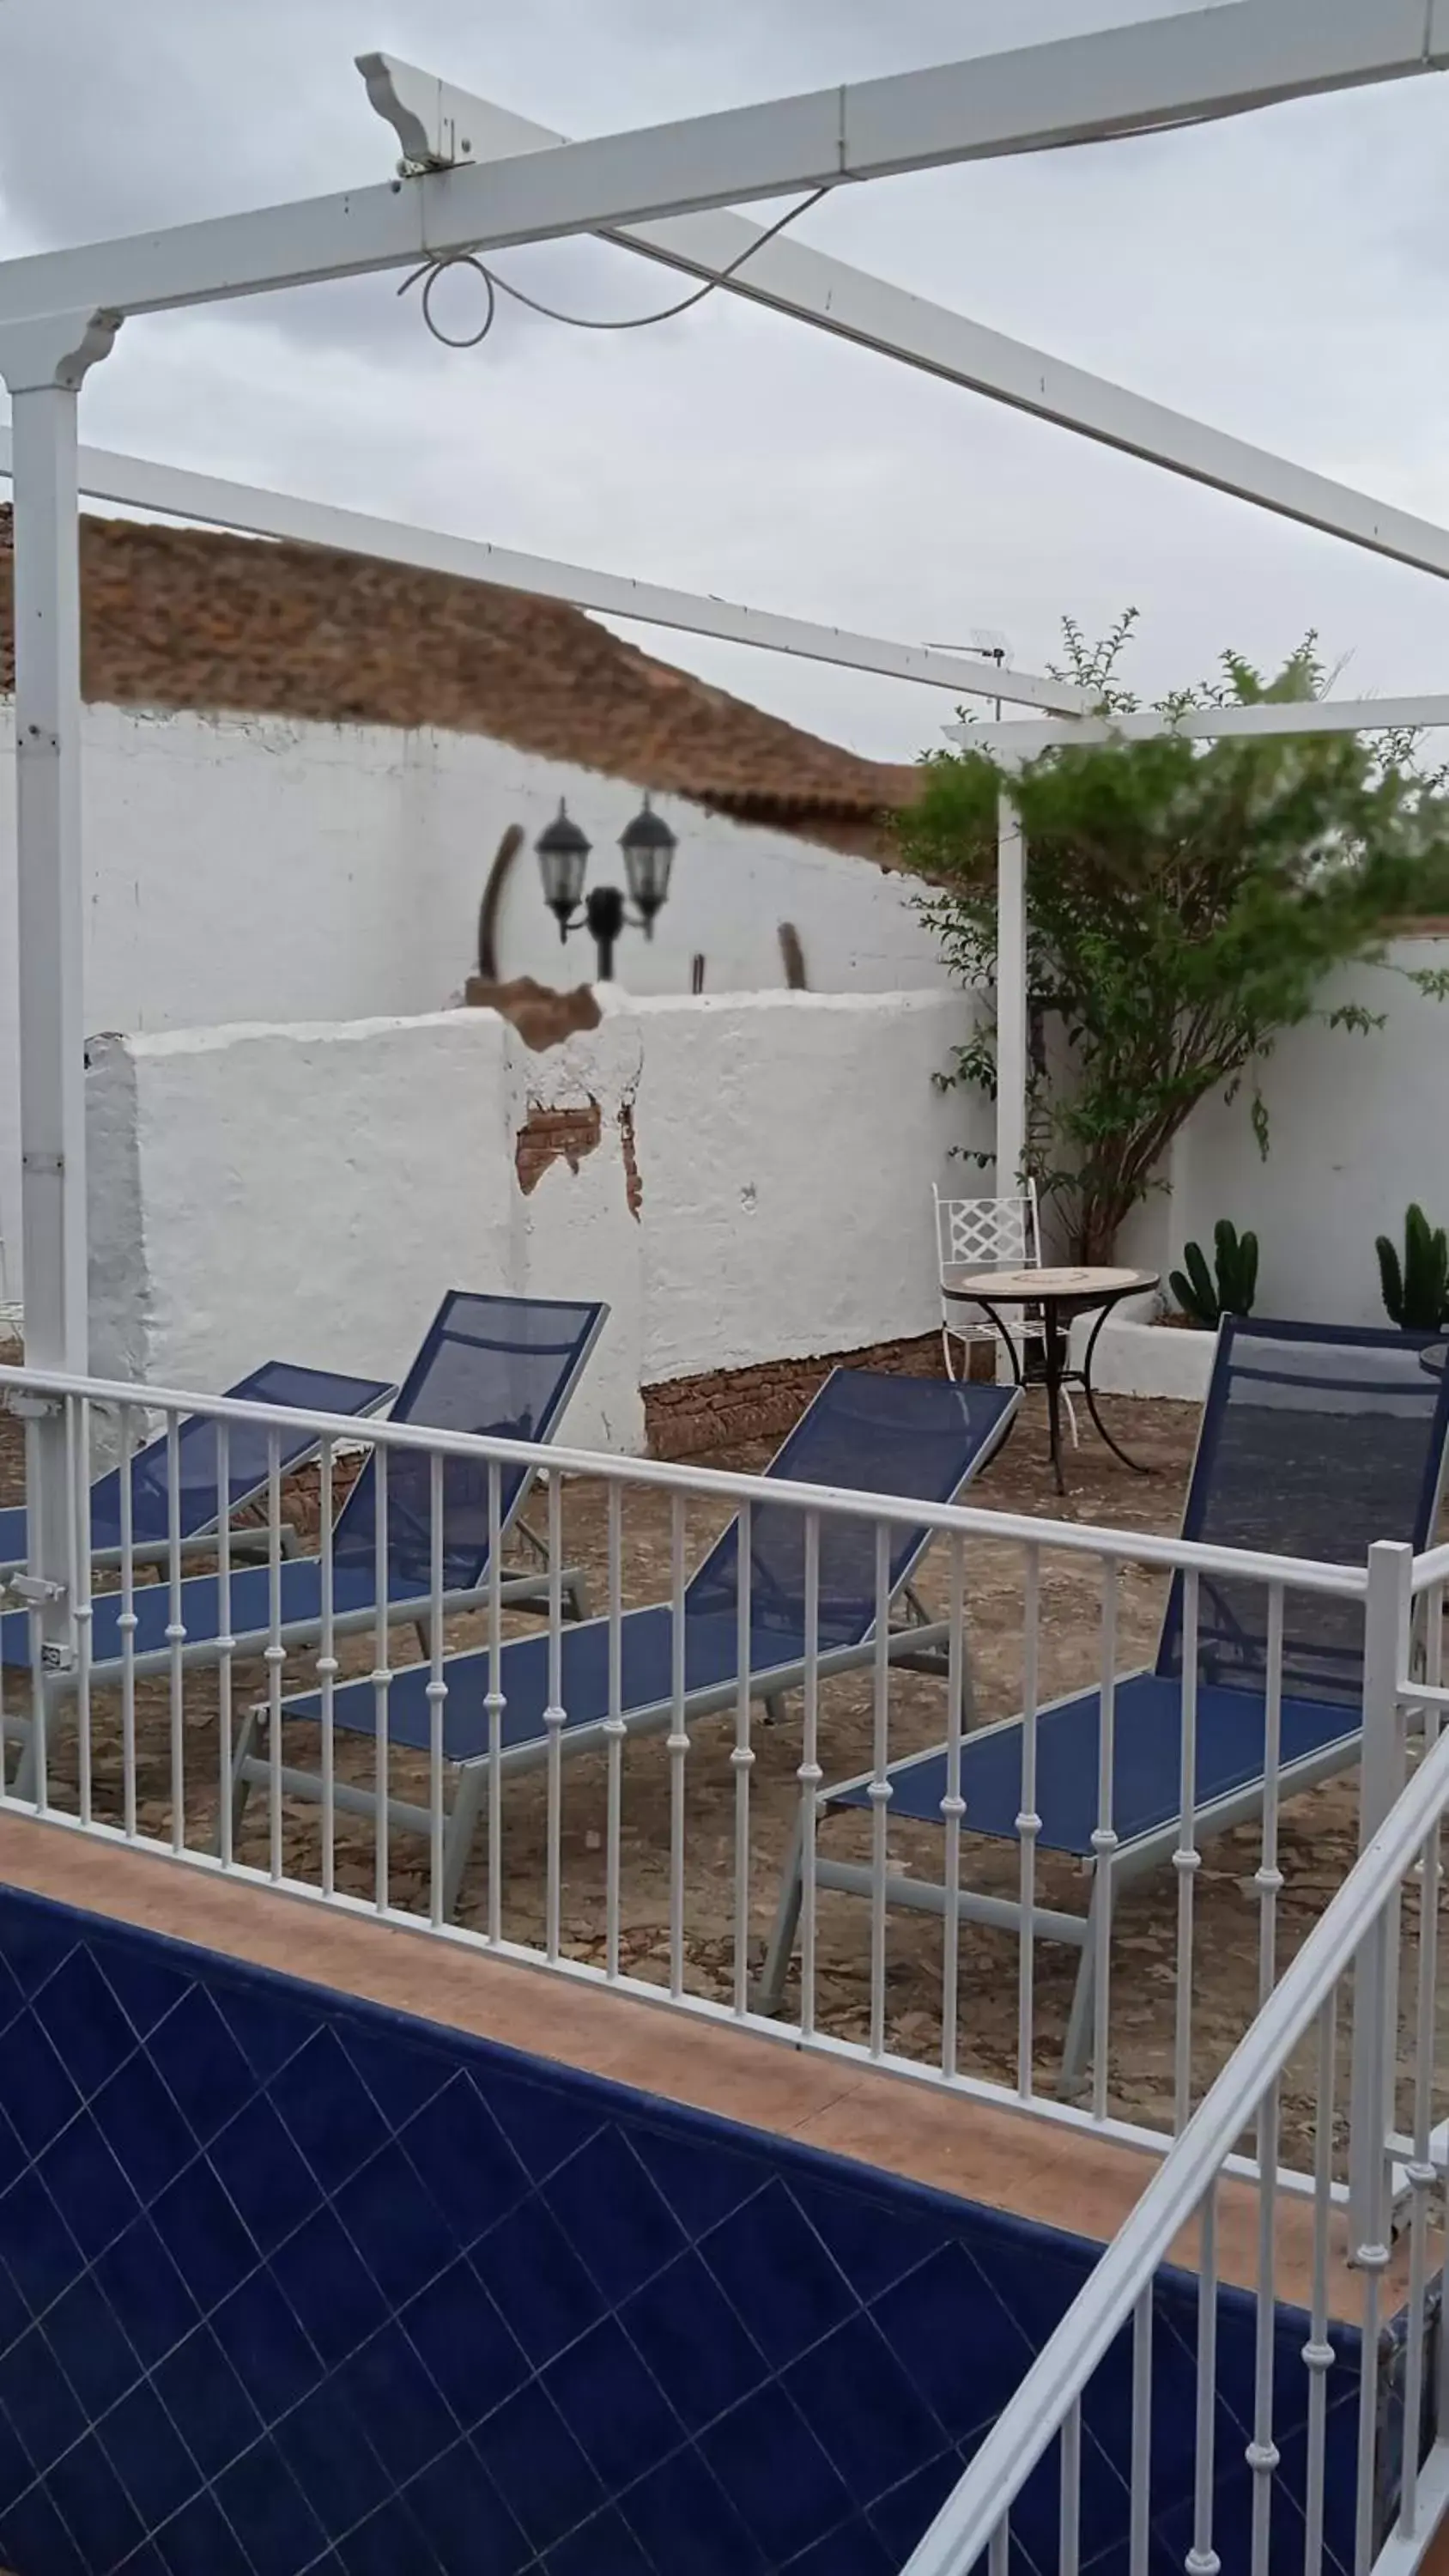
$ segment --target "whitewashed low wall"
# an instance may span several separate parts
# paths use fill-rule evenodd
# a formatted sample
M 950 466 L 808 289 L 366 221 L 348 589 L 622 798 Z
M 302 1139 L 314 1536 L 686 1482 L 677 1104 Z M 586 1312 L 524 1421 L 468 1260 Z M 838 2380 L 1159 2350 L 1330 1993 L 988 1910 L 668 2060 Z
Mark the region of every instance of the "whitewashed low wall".
M 502 834 L 517 824 L 530 846 L 563 797 L 595 846 L 593 881 L 620 882 L 619 834 L 640 804 L 639 788 L 574 766 L 535 758 L 482 736 L 91 706 L 83 714 L 86 1027 L 151 1033 L 216 1024 L 337 1021 L 444 1009 L 475 965 L 479 905 Z M 910 881 L 780 830 L 740 826 L 677 798 L 660 800 L 680 841 L 671 897 L 651 943 L 630 932 L 619 954 L 623 975 L 641 992 L 688 994 L 693 955 L 703 954 L 710 994 L 782 988 L 778 923 L 797 924 L 813 990 L 875 991 L 946 986 L 935 943 L 915 914 Z M 20 1239 L 14 918 L 13 708 L 0 702 L 0 1300 L 19 1295 Z M 508 877 L 498 929 L 500 971 L 564 984 L 592 977 L 593 949 L 578 936 L 562 951 L 529 845 Z
M 466 1011 L 334 1025 L 231 1028 L 93 1040 L 88 1085 L 92 1260 L 92 1364 L 101 1372 L 216 1389 L 269 1355 L 399 1373 L 447 1287 L 607 1299 L 611 1320 L 570 1416 L 571 1437 L 627 1451 L 641 1445 L 643 1386 L 714 1369 L 847 1349 L 930 1330 L 937 1320 L 930 1191 L 961 1135 L 962 1105 L 932 1085 L 969 1023 L 960 997 L 922 994 L 613 1000 L 599 1029 L 536 1055 L 494 1013 Z M 599 1143 L 573 1169 L 558 1160 L 524 1193 L 517 1143 L 535 1109 L 598 1109 Z

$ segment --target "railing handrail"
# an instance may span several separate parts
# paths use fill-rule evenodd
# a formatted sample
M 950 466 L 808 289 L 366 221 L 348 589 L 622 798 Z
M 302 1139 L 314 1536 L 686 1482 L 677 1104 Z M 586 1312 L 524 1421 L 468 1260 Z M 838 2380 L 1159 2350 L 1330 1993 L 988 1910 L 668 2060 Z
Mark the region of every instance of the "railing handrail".
M 969 2576 L 1118 2334 L 1125 2328 L 1184 2227 L 1193 2219 L 1267 2090 L 1351 1965 L 1370 1924 L 1409 1870 L 1449 1802 L 1449 1736 L 1447 1732 L 1416 1771 L 1151 2181 L 902 2571 L 902 2576 Z
M 1412 1592 L 1416 1596 L 1440 1584 L 1449 1584 L 1449 1542 L 1419 1555 L 1414 1559 L 1412 1574 Z
M 986 1510 L 979 1506 L 946 1505 L 701 1467 L 437 1429 L 267 1404 L 249 1400 L 9 1365 L 0 1367 L 0 1391 L 82 1398 L 100 1406 L 201 1414 L 205 1418 L 295 1432 L 300 1419 L 327 1441 L 526 1466 L 536 1471 L 574 1474 L 740 1504 L 788 1504 L 806 1511 L 1036 1547 L 1176 1571 L 1250 1579 L 1332 1597 L 1367 1598 L 1367 1569 L 1109 1527 Z

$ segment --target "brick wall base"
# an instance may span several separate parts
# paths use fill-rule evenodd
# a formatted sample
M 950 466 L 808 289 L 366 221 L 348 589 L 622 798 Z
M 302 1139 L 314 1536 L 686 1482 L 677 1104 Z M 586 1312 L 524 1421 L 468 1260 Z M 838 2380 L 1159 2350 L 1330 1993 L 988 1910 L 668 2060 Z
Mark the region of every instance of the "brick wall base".
M 833 1366 L 841 1365 L 913 1376 L 938 1376 L 944 1373 L 940 1335 L 933 1333 L 833 1354 L 771 1362 L 731 1371 L 716 1371 L 646 1387 L 643 1391 L 649 1455 L 684 1460 L 756 1441 L 779 1441 L 793 1426 Z M 991 1375 L 993 1354 L 984 1343 L 973 1351 L 973 1374 Z

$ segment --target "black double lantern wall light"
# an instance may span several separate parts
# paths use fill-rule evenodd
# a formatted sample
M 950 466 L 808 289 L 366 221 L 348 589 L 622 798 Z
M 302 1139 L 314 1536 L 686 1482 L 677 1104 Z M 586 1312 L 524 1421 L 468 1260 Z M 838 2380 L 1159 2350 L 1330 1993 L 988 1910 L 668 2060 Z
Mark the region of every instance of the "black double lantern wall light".
M 654 920 L 667 899 L 677 840 L 664 819 L 653 811 L 647 796 L 643 808 L 620 837 L 628 896 L 616 886 L 597 886 L 583 893 L 591 845 L 562 802 L 557 816 L 535 843 L 546 903 L 558 921 L 562 941 L 577 929 L 586 929 L 596 943 L 598 981 L 613 980 L 615 943 L 626 926 L 640 927 L 651 938 Z

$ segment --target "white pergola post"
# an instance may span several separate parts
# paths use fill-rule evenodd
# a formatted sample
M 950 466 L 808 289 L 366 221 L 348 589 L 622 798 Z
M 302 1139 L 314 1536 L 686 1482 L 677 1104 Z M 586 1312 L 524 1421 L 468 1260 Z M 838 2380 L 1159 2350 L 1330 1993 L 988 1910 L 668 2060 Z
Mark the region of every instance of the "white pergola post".
M 1026 866 L 1027 850 L 1019 809 L 1011 793 L 1003 788 L 998 807 L 996 1188 L 999 1195 L 1010 1195 L 1021 1186 L 1026 1161 L 1029 1054 Z
M 1010 792 L 1003 788 L 998 805 L 996 1115 L 996 1193 L 1008 1196 L 1021 1189 L 1026 1160 L 1029 1014 L 1028 1007 L 1026 844 L 1018 806 Z M 1006 1343 L 998 1339 L 997 1372 L 999 1383 L 1012 1383 L 1014 1372 Z
M 116 325 L 109 317 L 82 312 L 0 331 L 0 370 L 12 403 L 20 1097 L 25 1352 L 33 1366 L 84 1374 L 88 1356 L 87 1226 L 84 1115 L 83 885 L 81 849 L 81 707 L 77 452 L 78 389 L 90 365 L 110 350 Z M 61 1596 L 69 1571 L 65 1418 L 56 1407 L 31 1422 L 36 1474 L 27 1476 L 31 1509 L 30 1572 L 60 1656 Z

